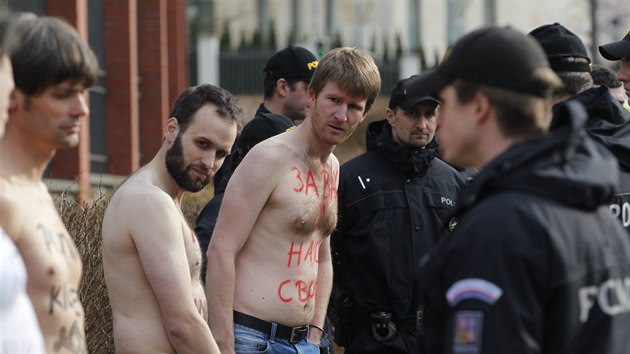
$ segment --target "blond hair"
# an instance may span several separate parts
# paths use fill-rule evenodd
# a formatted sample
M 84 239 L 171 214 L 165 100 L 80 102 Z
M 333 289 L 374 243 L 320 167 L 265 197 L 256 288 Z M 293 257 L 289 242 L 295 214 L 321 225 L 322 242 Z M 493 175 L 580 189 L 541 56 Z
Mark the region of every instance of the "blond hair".
M 346 47 L 332 49 L 321 59 L 309 85 L 309 90 L 313 90 L 316 98 L 328 82 L 333 82 L 337 84 L 339 88 L 351 96 L 362 97 L 367 99 L 364 114 L 368 112 L 374 102 L 380 91 L 381 81 L 379 71 L 372 57 L 366 52 L 356 48 Z

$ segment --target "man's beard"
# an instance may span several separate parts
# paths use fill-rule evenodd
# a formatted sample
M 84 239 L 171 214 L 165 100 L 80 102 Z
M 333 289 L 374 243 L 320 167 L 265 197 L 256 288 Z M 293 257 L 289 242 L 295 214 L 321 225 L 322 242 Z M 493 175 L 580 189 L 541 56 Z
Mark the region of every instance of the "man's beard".
M 205 178 L 197 180 L 191 177 L 189 173 L 192 168 L 192 165 L 186 165 L 186 162 L 183 156 L 183 151 L 180 134 L 178 135 L 171 148 L 167 149 L 165 161 L 167 169 L 169 173 L 179 187 L 190 192 L 197 192 L 203 189 L 211 181 L 211 176 L 209 175 Z M 197 170 L 207 170 L 202 166 L 197 166 Z

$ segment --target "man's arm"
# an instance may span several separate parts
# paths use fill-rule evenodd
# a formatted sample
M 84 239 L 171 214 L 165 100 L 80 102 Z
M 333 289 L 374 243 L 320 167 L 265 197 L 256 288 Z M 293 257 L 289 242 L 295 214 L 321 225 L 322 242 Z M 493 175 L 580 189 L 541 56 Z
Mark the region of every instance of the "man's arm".
M 238 254 L 248 239 L 259 215 L 275 186 L 273 152 L 269 152 L 258 145 L 250 151 L 231 177 L 225 192 L 215 229 L 212 235 L 207 255 L 208 261 L 208 266 L 206 278 L 206 297 L 208 302 L 209 324 L 217 340 L 222 353 L 234 353 L 233 312 L 234 291 L 236 275 L 235 264 Z
M 206 205 L 200 213 L 196 221 L 195 232 L 202 254 L 201 279 L 205 285 L 207 265 L 207 253 L 210 240 L 216 224 L 223 197 L 223 191 L 219 194 L 216 194 Z
M 139 208 L 135 202 L 132 207 L 135 212 L 126 215 L 134 215 L 133 220 L 129 220 L 130 226 L 130 234 L 136 247 L 143 270 L 159 304 L 164 326 L 170 343 L 177 353 L 219 353 L 216 343 L 207 325 L 195 306 L 192 293 L 191 276 L 184 242 L 184 238 L 180 214 L 173 200 L 165 194 L 151 196 L 143 200 L 143 208 Z
M 326 317 L 329 299 L 332 290 L 333 270 L 330 248 L 330 237 L 327 237 L 320 246 L 318 267 L 316 300 L 315 305 L 315 312 L 311 324 L 323 330 Z M 315 343 L 320 343 L 323 335 L 323 331 L 314 330 L 309 331 L 309 339 Z
M 19 220 L 19 207 L 15 200 L 15 198 L 9 197 L 9 192 L 4 180 L 0 179 L 0 225 L 13 241 L 17 245 L 21 234 L 20 229 L 21 226 Z

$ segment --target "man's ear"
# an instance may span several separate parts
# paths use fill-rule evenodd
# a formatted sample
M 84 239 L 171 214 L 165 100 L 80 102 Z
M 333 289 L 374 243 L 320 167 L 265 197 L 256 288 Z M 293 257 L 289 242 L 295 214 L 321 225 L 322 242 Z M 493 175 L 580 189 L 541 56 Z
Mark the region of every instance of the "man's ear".
M 165 132 L 165 139 L 169 141 L 170 142 L 174 141 L 179 133 L 180 129 L 179 122 L 178 124 L 178 119 L 174 117 L 170 117 L 167 121 L 166 123 Z
M 8 110 L 9 112 L 13 112 L 18 109 L 20 105 L 24 106 L 25 96 L 23 92 L 19 89 L 18 88 L 14 88 L 10 94 L 9 99 Z
M 491 109 L 491 105 L 488 97 L 484 94 L 477 92 L 473 98 L 474 110 L 475 121 L 480 125 L 486 122 L 490 114 Z
M 308 91 L 308 96 L 310 105 L 312 108 L 317 98 L 317 95 L 314 89 L 309 86 Z
M 386 116 L 387 122 L 391 125 L 389 126 L 394 126 L 396 122 L 395 121 L 395 113 L 393 109 L 387 108 L 386 111 Z
M 275 88 L 276 86 L 276 92 L 281 96 L 285 98 L 290 90 L 290 89 L 289 85 L 286 79 L 282 78 L 281 78 L 276 81 Z

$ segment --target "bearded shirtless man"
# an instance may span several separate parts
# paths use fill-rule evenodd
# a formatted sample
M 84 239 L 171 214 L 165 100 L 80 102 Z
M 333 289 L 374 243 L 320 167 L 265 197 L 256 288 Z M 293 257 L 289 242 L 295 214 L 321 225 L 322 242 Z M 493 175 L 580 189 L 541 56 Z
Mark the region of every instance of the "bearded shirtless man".
M 7 47 L 14 71 L 15 87 L 9 106 L 9 117 L 4 138 L 0 142 L 0 226 L 11 237 L 24 261 L 28 277 L 27 290 L 43 335 L 47 353 L 87 353 L 84 324 L 84 311 L 79 299 L 78 289 L 82 273 L 81 258 L 59 215 L 42 177 L 46 167 L 58 148 L 75 147 L 79 142 L 80 123 L 89 113 L 86 101 L 87 89 L 95 83 L 98 75 L 98 64 L 94 54 L 71 26 L 58 19 L 27 14 L 16 18 Z
M 332 153 L 335 146 L 347 139 L 364 119 L 380 90 L 380 78 L 378 69 L 369 55 L 355 48 L 337 48 L 325 55 L 318 65 L 308 89 L 312 109 L 303 123 L 290 131 L 271 138 L 255 146 L 246 156 L 230 179 L 209 248 L 206 290 L 209 308 L 209 323 L 223 354 L 254 350 L 268 353 L 319 353 L 319 346 L 327 345 L 322 329 L 332 285 L 332 268 L 329 237 L 336 225 L 339 162 Z
M 229 92 L 213 85 L 202 85 L 186 90 L 176 101 L 164 128 L 164 141 L 154 159 L 126 180 L 113 196 L 104 216 L 103 227 L 103 256 L 105 277 L 113 314 L 114 341 L 117 353 L 220 353 L 207 324 L 207 307 L 204 291 L 200 281 L 201 253 L 195 236 L 182 214 L 181 203 L 184 192 L 197 192 L 207 185 L 230 151 L 236 137 L 238 116 L 242 113 L 235 99 Z

